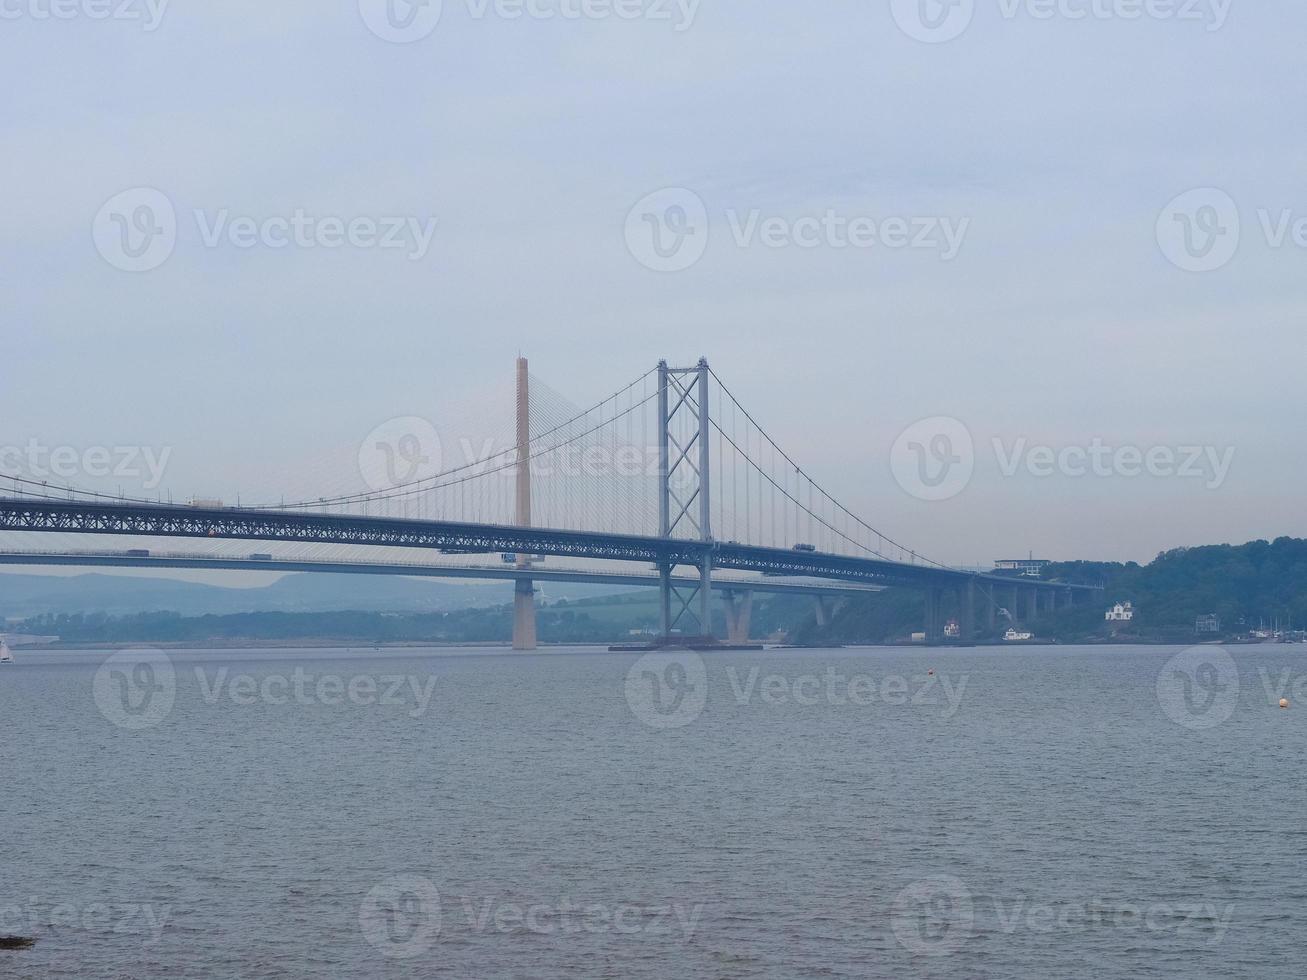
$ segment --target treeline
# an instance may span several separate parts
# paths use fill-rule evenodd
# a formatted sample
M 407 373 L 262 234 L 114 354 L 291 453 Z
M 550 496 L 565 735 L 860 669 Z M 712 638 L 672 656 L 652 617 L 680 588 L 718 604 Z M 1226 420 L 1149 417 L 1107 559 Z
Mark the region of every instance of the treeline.
M 1220 617 L 1223 633 L 1239 633 L 1263 623 L 1293 623 L 1298 629 L 1307 626 L 1307 540 L 1283 537 L 1271 542 L 1261 540 L 1238 546 L 1222 545 L 1177 549 L 1162 553 L 1150 564 L 1063 563 L 1048 567 L 1045 575 L 1056 580 L 1089 584 L 1105 584 L 1104 606 L 1115 601 L 1131 601 L 1136 608 L 1134 628 L 1141 631 L 1186 629 L 1192 632 L 1197 617 L 1214 614 Z M 1097 609 L 1096 625 L 1101 625 L 1103 609 Z
M 1162 553 L 1149 564 L 1088 562 L 1057 563 L 1045 569 L 1045 580 L 1105 587 L 1100 599 L 1069 609 L 1046 612 L 1031 620 L 1021 616 L 1020 625 L 1033 629 L 1040 637 L 1072 641 L 1106 638 L 1108 630 L 1103 616 L 1108 606 L 1117 601 L 1132 601 L 1136 617 L 1127 628 L 1118 623 L 1118 634 L 1141 639 L 1181 642 L 1194 638 L 1197 617 L 1215 614 L 1221 619 L 1221 636 L 1237 635 L 1264 623 L 1307 628 L 1307 540 L 1284 537 L 1274 541 L 1177 549 Z M 825 628 L 808 619 L 797 631 L 802 643 L 873 643 L 897 641 L 922 628 L 925 606 L 919 592 L 893 589 L 874 596 L 848 601 Z M 958 615 L 956 604 L 946 598 L 945 615 Z M 1007 628 L 1007 620 L 1000 620 L 999 632 Z M 988 621 L 980 608 L 978 619 Z
M 51 615 L 35 617 L 23 623 L 18 631 L 59 636 L 66 643 L 200 643 L 214 641 L 322 639 L 373 644 L 415 642 L 450 643 L 510 642 L 512 631 L 512 606 L 498 606 L 445 613 L 401 614 L 356 611 L 301 613 L 263 612 L 185 617 L 173 612 L 155 612 L 121 616 L 98 614 Z M 570 609 L 542 609 L 538 617 L 539 634 L 546 642 L 603 642 L 610 639 L 612 627 Z
M 58 636 L 67 643 L 186 643 L 258 641 L 330 640 L 369 644 L 402 643 L 511 643 L 513 612 L 511 604 L 438 613 L 392 613 L 360 611 L 296 613 L 264 612 L 187 616 L 171 611 L 116 616 L 100 612 L 35 616 L 24 621 L 13 631 Z M 545 643 L 609 643 L 629 640 L 631 631 L 657 627 L 658 614 L 653 592 L 556 602 L 537 609 L 538 636 Z M 752 616 L 753 636 L 766 636 L 809 619 L 814 606 L 810 597 L 756 595 Z M 714 611 L 714 630 L 724 636 L 725 620 L 720 608 Z

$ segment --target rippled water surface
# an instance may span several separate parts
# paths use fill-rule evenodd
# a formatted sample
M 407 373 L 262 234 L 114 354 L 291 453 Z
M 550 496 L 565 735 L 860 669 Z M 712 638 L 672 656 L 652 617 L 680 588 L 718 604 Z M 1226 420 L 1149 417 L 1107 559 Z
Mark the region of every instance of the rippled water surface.
M 107 653 L 26 653 L 0 672 L 0 933 L 36 935 L 35 949 L 0 953 L 0 977 L 194 977 L 744 978 L 761 977 L 1307 977 L 1307 817 L 1303 754 L 1307 704 L 1277 708 L 1307 673 L 1307 647 L 1263 646 L 1175 661 L 1178 649 L 833 650 L 722 654 L 673 662 L 576 650 L 514 656 L 471 651 L 189 651 L 101 668 Z

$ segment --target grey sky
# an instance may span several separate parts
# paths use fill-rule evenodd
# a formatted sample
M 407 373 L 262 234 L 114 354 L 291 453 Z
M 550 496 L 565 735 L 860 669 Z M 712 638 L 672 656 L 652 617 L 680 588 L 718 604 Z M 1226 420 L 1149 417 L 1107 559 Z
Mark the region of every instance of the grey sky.
M 4 326 L 2 445 L 173 447 L 164 484 L 174 492 L 259 500 L 337 488 L 359 442 L 377 423 L 401 415 L 503 424 L 518 350 L 553 387 L 586 405 L 664 358 L 689 362 L 704 353 L 766 426 L 852 508 L 927 554 L 967 564 L 1032 550 L 1052 557 L 1143 558 L 1177 545 L 1307 533 L 1300 497 L 1307 247 L 1269 241 L 1257 212 L 1307 218 L 1302 43 L 1307 7 L 1288 0 L 1176 0 L 1176 17 L 1128 17 L 1144 0 L 977 0 L 971 24 L 953 41 L 924 44 L 899 29 L 888 0 L 807 4 L 701 0 L 691 24 L 653 20 L 476 17 L 472 0 L 447 0 L 436 29 L 414 44 L 386 43 L 368 29 L 357 2 L 173 1 L 153 32 L 138 21 L 90 19 L 95 0 L 71 0 L 72 20 L 41 19 L 51 0 L 0 0 L 0 79 L 4 81 L 0 277 Z M 203 225 L 218 216 L 290 217 L 298 208 L 313 216 L 438 219 L 429 250 L 419 261 L 396 249 L 206 246 Z M 759 217 L 941 217 L 967 226 L 955 258 L 930 248 L 736 245 L 730 221 L 756 210 Z M 1225 478 L 1004 474 L 998 457 L 1026 445 L 1234 448 Z M 913 422 L 938 415 L 962 421 L 976 442 L 975 474 L 964 490 L 942 502 L 914 499 L 891 472 L 891 445 Z M 136 187 L 158 188 L 175 206 L 179 229 L 173 254 L 149 273 L 121 272 L 98 254 L 91 228 L 106 201 Z M 692 190 L 706 205 L 708 250 L 685 271 L 652 272 L 633 257 L 623 230 L 635 202 L 667 186 Z M 1179 269 L 1158 242 L 1159 215 L 1183 191 L 1220 188 L 1237 204 L 1242 242 L 1230 262 L 1205 273 Z

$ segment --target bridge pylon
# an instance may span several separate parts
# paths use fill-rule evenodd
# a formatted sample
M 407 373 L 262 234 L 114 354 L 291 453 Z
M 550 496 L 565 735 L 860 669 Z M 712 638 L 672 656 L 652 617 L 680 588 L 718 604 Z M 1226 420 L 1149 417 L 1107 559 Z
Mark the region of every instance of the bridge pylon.
M 517 363 L 516 408 L 516 437 L 517 449 L 516 472 L 516 522 L 519 527 L 530 527 L 532 523 L 530 448 L 530 404 L 528 363 L 526 358 L 518 357 Z M 534 586 L 530 579 L 520 577 L 515 584 L 514 599 L 513 650 L 530 651 L 537 649 L 537 630 Z M 520 552 L 515 560 L 519 569 L 529 569 L 532 556 Z
M 712 543 L 710 480 L 709 364 L 703 357 L 694 368 L 673 368 L 665 360 L 658 364 L 658 462 L 659 536 L 665 539 L 680 538 Z M 708 637 L 712 633 L 711 604 L 712 549 L 706 548 L 700 563 L 698 584 L 687 592 L 679 591 L 672 583 L 672 565 L 668 560 L 660 563 L 660 628 L 663 641 L 668 642 L 688 612 L 698 619 L 700 637 Z

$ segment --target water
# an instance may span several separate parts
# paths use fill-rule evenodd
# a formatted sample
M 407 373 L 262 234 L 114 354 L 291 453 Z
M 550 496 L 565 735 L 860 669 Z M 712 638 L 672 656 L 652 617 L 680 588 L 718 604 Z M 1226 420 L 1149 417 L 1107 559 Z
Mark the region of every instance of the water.
M 1300 977 L 1307 974 L 1307 836 L 1302 747 L 1307 700 L 1285 712 L 1274 704 L 1307 691 L 1307 647 L 1266 646 L 1168 663 L 1178 649 L 850 650 L 722 654 L 675 664 L 578 650 L 527 656 L 454 651 L 181 651 L 162 661 L 98 671 L 106 653 L 26 653 L 0 672 L 0 932 L 38 935 L 34 950 L 0 953 L 0 974 L 29 977 L 607 977 Z

